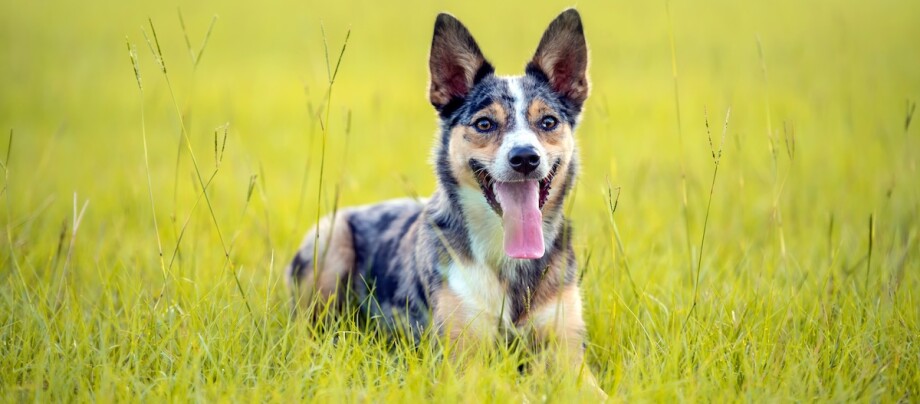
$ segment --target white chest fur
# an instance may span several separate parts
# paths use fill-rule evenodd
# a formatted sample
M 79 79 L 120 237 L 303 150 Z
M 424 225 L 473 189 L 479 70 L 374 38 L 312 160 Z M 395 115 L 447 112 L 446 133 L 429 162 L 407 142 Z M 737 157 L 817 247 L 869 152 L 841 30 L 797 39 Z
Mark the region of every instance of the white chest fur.
M 479 190 L 473 190 L 466 188 L 460 188 L 459 193 L 464 213 L 464 217 L 469 235 L 471 251 L 476 262 L 491 262 L 500 264 L 505 258 L 503 247 L 503 229 L 501 220 L 488 204 Z
M 448 309 L 452 312 L 450 317 L 462 320 L 460 326 L 481 336 L 493 336 L 500 332 L 515 328 L 511 316 L 511 302 L 499 277 L 500 272 L 507 279 L 513 279 L 518 265 L 524 261 L 508 258 L 504 253 L 502 221 L 487 203 L 479 190 L 464 188 L 459 189 L 459 193 L 469 238 L 473 264 L 464 265 L 454 260 L 442 273 L 446 274 L 446 286 L 458 299 L 456 306 Z M 549 220 L 544 219 L 544 231 L 545 243 L 550 244 L 556 236 L 555 226 L 551 223 L 559 221 L 561 215 Z
M 511 325 L 510 301 L 494 269 L 483 267 L 466 267 L 454 262 L 447 271 L 447 287 L 459 298 L 458 307 L 448 309 L 457 311 L 455 318 L 462 319 L 464 324 L 459 325 L 480 336 L 489 336 L 496 335 L 500 329 L 508 329 Z

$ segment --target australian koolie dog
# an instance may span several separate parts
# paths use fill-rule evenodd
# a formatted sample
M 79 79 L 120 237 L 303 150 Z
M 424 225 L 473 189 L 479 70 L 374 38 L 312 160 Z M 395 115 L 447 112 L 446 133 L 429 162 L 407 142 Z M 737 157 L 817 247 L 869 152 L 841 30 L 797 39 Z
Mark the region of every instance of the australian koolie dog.
M 507 334 L 525 335 L 539 347 L 562 349 L 591 385 L 597 385 L 587 368 L 582 366 L 586 332 L 569 225 L 563 215 L 563 201 L 575 181 L 577 160 L 574 131 L 588 93 L 587 64 L 588 53 L 579 12 L 570 8 L 550 23 L 522 77 L 499 77 L 485 58 L 468 30 L 454 17 L 442 13 L 436 19 L 429 62 L 431 81 L 428 95 L 440 118 L 440 132 L 433 153 L 438 185 L 432 197 L 424 202 L 406 199 L 344 209 L 324 219 L 306 235 L 303 245 L 287 269 L 296 307 L 306 308 L 316 297 L 325 302 L 344 300 L 346 293 L 389 328 L 407 329 L 417 335 L 429 325 L 462 348 Z

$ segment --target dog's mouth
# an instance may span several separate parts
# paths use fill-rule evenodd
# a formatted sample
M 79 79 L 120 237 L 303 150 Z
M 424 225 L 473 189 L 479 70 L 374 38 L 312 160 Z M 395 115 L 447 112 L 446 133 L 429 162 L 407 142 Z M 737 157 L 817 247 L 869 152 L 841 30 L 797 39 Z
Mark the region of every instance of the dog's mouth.
M 519 181 L 508 182 L 496 181 L 482 164 L 474 160 L 469 161 L 470 167 L 477 179 L 484 197 L 489 205 L 502 219 L 504 231 L 504 241 L 505 251 L 508 256 L 519 259 L 533 259 L 542 257 L 545 251 L 543 236 L 542 210 L 549 196 L 551 189 L 552 182 L 557 172 L 560 162 L 558 158 L 547 175 L 541 179 L 526 179 Z
M 484 197 L 489 205 L 499 216 L 503 216 L 503 211 L 502 206 L 496 197 L 496 184 L 500 183 L 493 178 L 483 164 L 471 158 L 469 165 L 476 178 Z M 557 159 L 551 168 L 550 172 L 542 179 L 538 180 L 532 180 L 516 181 L 511 183 L 537 181 L 538 185 L 538 207 L 541 211 L 548 199 L 552 184 L 561 161 Z

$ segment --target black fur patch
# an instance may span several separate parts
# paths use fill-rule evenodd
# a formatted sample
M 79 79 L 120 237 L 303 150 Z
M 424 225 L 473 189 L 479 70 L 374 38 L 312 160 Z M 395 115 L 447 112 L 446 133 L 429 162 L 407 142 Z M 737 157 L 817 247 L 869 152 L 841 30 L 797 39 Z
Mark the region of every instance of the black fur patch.
M 289 274 L 292 279 L 298 280 L 304 275 L 304 271 L 307 267 L 309 262 L 302 257 L 300 253 L 294 255 L 294 257 L 290 265 Z
M 571 226 L 566 222 L 561 230 L 557 235 L 551 246 L 547 248 L 542 258 L 528 261 L 514 272 L 513 278 L 502 272 L 502 282 L 507 285 L 509 298 L 511 304 L 510 311 L 512 322 L 516 322 L 529 309 L 536 291 L 539 286 L 551 288 L 561 288 L 575 281 L 576 273 L 574 258 L 574 253 L 571 246 Z M 558 254 L 569 254 L 564 271 L 564 277 L 560 280 L 558 276 L 548 275 L 548 266 L 552 257 Z
M 392 327 L 397 321 L 395 314 L 400 313 L 400 321 L 410 320 L 413 327 L 427 325 L 428 296 L 419 296 L 418 292 L 426 287 L 418 272 L 428 265 L 418 265 L 414 260 L 417 234 L 416 229 L 421 224 L 422 206 L 412 201 L 403 200 L 355 209 L 345 217 L 352 231 L 355 256 L 356 275 L 352 286 L 363 306 L 373 317 L 379 317 Z
M 549 107 L 557 111 L 562 115 L 562 119 L 571 125 L 574 130 L 578 122 L 578 118 L 581 112 L 581 105 L 552 90 L 547 77 L 535 66 L 528 65 L 526 72 L 521 81 L 527 104 L 534 98 L 539 98 L 545 102 Z
M 453 110 L 451 114 L 442 115 L 442 133 L 449 135 L 450 129 L 458 125 L 468 124 L 475 113 L 491 104 L 495 102 L 501 102 L 508 110 L 512 109 L 511 99 L 508 87 L 506 82 L 492 74 L 489 74 L 482 78 L 470 91 L 466 98 Z
M 451 117 L 461 107 L 468 103 L 469 95 L 467 99 L 459 98 L 454 98 L 452 99 L 438 111 L 439 115 L 442 120 Z M 473 84 L 473 89 L 481 82 L 488 77 L 494 77 L 494 67 L 487 62 L 485 62 L 477 71 L 474 77 Z

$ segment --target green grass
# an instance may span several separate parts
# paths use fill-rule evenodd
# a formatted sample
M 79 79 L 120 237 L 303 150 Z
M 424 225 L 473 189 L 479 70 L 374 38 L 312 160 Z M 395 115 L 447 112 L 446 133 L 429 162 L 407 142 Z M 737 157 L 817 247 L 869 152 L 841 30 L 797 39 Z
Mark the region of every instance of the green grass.
M 516 370 L 531 354 L 512 348 L 482 353 L 462 369 L 442 360 L 443 351 L 428 340 L 420 347 L 380 337 L 345 320 L 319 327 L 291 320 L 281 271 L 315 217 L 341 206 L 432 192 L 434 179 L 428 158 L 437 125 L 426 98 L 427 54 L 435 13 L 448 9 L 466 23 L 501 74 L 518 74 L 549 21 L 569 3 L 413 2 L 399 6 L 351 1 L 329 4 L 294 2 L 264 6 L 218 2 L 175 3 L 114 3 L 65 1 L 56 3 L 0 2 L 0 133 L 3 185 L 0 189 L 0 394 L 6 401 L 317 400 L 352 401 L 596 401 L 578 388 L 574 375 L 537 366 L 523 375 Z M 751 4 L 716 0 L 700 2 L 579 2 L 591 51 L 592 94 L 577 134 L 584 167 L 570 203 L 589 331 L 589 364 L 615 401 L 826 401 L 913 402 L 920 399 L 920 172 L 920 129 L 909 121 L 920 95 L 919 4 L 910 1 L 848 2 L 821 0 Z M 330 95 L 329 80 L 348 30 L 351 34 Z M 139 92 L 124 36 L 137 50 Z M 142 29 L 165 62 L 169 83 L 147 44 Z

